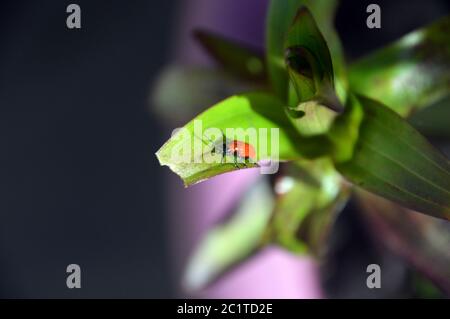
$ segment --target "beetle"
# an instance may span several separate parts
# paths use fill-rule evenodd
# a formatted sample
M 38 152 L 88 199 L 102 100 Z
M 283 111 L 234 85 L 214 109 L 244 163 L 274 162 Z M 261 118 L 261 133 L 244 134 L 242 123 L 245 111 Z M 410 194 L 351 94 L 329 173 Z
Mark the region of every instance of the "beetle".
M 227 139 L 223 134 L 223 138 L 215 142 L 211 141 L 214 145 L 211 151 L 211 154 L 219 153 L 222 157 L 222 163 L 227 155 L 229 156 L 233 156 L 234 160 L 234 166 L 239 169 L 238 162 L 243 162 L 244 166 L 248 166 L 245 164 L 249 161 L 255 164 L 256 160 L 256 152 L 254 148 L 251 144 L 242 141 Z
M 255 162 L 256 157 L 256 153 L 254 147 L 248 143 L 236 140 L 225 140 L 222 145 L 218 144 L 219 148 L 215 147 L 213 148 L 212 152 L 216 152 L 216 148 L 221 150 L 222 162 L 226 155 L 233 156 L 234 160 L 234 164 L 238 169 L 238 160 L 243 162 L 244 166 L 247 166 L 245 161 L 249 161 Z

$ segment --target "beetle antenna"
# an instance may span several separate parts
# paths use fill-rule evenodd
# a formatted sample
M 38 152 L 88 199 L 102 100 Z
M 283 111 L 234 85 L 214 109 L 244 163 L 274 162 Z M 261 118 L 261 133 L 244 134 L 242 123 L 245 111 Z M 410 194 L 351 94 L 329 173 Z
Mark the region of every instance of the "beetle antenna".
M 206 145 L 206 146 L 210 146 L 204 141 L 204 139 L 198 136 L 194 133 L 193 134 L 194 136 L 202 141 L 202 143 Z M 205 137 L 211 142 L 212 142 L 206 135 Z

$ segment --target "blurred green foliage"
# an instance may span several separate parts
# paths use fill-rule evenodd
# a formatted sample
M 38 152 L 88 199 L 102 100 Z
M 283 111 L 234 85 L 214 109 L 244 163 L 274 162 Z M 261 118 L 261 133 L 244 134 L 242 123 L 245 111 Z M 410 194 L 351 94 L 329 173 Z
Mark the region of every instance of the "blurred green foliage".
M 173 152 L 182 148 L 195 154 L 196 143 L 183 141 L 183 133 L 201 145 L 211 145 L 211 139 L 194 134 L 194 120 L 202 121 L 203 129 L 217 128 L 223 131 L 229 128 L 279 129 L 279 154 L 263 154 L 255 146 L 255 159 L 247 167 L 259 167 L 259 160 L 277 160 L 286 163 L 276 177 L 271 191 L 261 196 L 261 185 L 245 196 L 238 211 L 230 221 L 212 230 L 205 238 L 189 264 L 186 280 L 191 288 L 202 287 L 264 245 L 278 244 L 295 253 L 312 255 L 320 259 L 326 250 L 328 235 L 339 212 L 346 204 L 352 189 L 369 191 L 404 206 L 393 205 L 381 218 L 392 219 L 396 212 L 408 208 L 445 220 L 450 220 L 450 165 L 448 159 L 433 147 L 421 133 L 449 137 L 448 121 L 450 114 L 448 100 L 439 104 L 450 92 L 450 17 L 446 17 L 430 25 L 405 36 L 398 41 L 346 67 L 342 47 L 333 25 L 337 1 L 323 0 L 272 0 L 267 17 L 265 61 L 261 52 L 205 31 L 198 32 L 197 37 L 206 50 L 217 60 L 221 74 L 232 77 L 240 84 L 232 89 L 234 95 L 214 105 L 196 117 L 163 145 L 157 154 L 160 164 L 168 166 L 189 185 L 232 170 L 246 168 L 229 162 L 196 163 L 193 156 L 191 163 L 174 162 Z M 211 78 L 186 76 L 178 83 L 179 90 L 168 81 L 165 88 L 156 92 L 159 97 L 178 95 L 195 102 L 196 87 L 202 88 Z M 429 233 L 417 232 L 425 246 L 406 245 L 402 246 L 433 251 Z M 411 218 L 404 218 L 405 229 L 416 227 Z M 399 232 L 400 240 L 407 243 L 416 240 Z M 257 88 L 257 92 L 241 94 L 249 87 Z M 380 206 L 363 206 L 367 212 Z M 438 268 L 436 279 L 446 271 Z M 421 215 L 425 223 L 434 218 Z M 446 230 L 438 229 L 432 236 L 437 236 Z M 258 205 L 269 199 L 271 204 Z M 413 115 L 409 123 L 404 117 Z M 439 252 L 432 257 L 440 259 Z M 227 157 L 231 154 L 215 154 Z M 365 197 L 360 201 L 368 203 Z

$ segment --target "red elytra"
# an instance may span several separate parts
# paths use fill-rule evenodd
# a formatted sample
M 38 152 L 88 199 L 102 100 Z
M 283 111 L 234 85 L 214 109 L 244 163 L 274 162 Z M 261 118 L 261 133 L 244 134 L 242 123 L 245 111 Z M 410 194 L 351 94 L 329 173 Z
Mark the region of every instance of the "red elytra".
M 253 146 L 245 142 L 234 140 L 232 141 L 227 143 L 226 148 L 226 153 L 232 155 L 245 159 L 254 159 L 256 158 L 256 154 L 255 150 Z
M 216 141 L 211 151 L 212 154 L 219 153 L 222 157 L 222 163 L 226 156 L 234 156 L 234 165 L 238 168 L 238 159 L 244 160 L 243 161 L 242 165 L 247 166 L 246 163 L 249 159 L 253 164 L 255 164 L 257 156 L 255 149 L 251 144 L 244 142 L 236 140 L 231 140 L 224 137 L 223 140 Z

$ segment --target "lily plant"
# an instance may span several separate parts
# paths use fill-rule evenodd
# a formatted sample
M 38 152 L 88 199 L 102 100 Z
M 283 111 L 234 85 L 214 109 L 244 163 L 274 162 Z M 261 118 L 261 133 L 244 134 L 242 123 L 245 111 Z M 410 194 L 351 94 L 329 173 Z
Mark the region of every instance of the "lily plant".
M 441 224 L 450 221 L 450 161 L 407 119 L 448 96 L 450 92 L 450 17 L 446 17 L 404 36 L 396 42 L 347 65 L 343 50 L 333 24 L 336 1 L 324 0 L 272 0 L 267 15 L 265 52 L 204 30 L 198 30 L 194 36 L 220 66 L 223 73 L 238 87 L 254 90 L 249 93 L 238 92 L 210 107 L 195 117 L 165 143 L 156 154 L 161 165 L 165 165 L 181 177 L 186 186 L 235 170 L 254 169 L 264 160 L 278 161 L 282 166 L 275 176 L 261 178 L 245 195 L 232 218 L 211 230 L 192 257 L 186 273 L 186 283 L 192 288 L 201 288 L 231 267 L 265 246 L 276 244 L 294 253 L 323 258 L 330 232 L 337 215 L 353 195 L 361 204 L 361 210 L 372 212 L 375 219 L 391 211 L 390 218 L 400 225 L 411 218 L 403 213 L 413 209 L 412 215 Z M 195 154 L 195 144 L 181 137 L 188 132 L 204 146 L 214 144 L 209 137 L 194 133 L 195 121 L 201 121 L 203 129 L 216 128 L 225 133 L 226 129 L 277 129 L 277 150 L 263 152 L 257 147 L 252 148 L 252 161 L 237 166 L 231 161 L 195 161 L 195 156 L 190 157 L 191 161 L 177 161 L 172 154 L 181 148 Z M 446 288 L 450 287 L 448 266 L 444 264 L 433 279 L 447 277 Z M 193 87 L 194 77 L 187 76 L 179 86 Z M 415 228 L 410 225 L 401 236 L 420 236 L 420 230 L 416 234 L 410 234 Z M 224 143 L 224 157 L 234 155 L 226 152 L 228 136 Z M 240 148 L 239 157 L 246 157 L 245 149 Z M 276 138 L 269 135 L 269 144 Z

